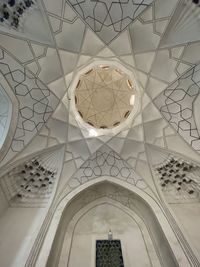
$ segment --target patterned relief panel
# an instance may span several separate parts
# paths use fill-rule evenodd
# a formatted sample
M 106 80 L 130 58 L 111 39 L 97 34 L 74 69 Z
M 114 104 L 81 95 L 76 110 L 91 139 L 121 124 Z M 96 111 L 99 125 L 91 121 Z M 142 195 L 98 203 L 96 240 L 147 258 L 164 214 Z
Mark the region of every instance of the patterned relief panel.
M 123 258 L 122 253 L 121 244 L 120 240 L 96 240 L 96 267 L 124 267 Z
M 115 152 L 107 147 L 105 146 L 99 150 L 94 153 L 79 169 L 75 174 L 69 181 L 69 185 L 71 189 L 72 189 L 93 179 L 102 176 L 109 176 L 118 178 L 134 185 L 141 189 L 147 189 L 147 185 L 143 179 L 136 174 L 132 167 Z
M 115 1 L 109 0 L 68 0 L 68 2 L 72 7 L 90 27 L 105 43 L 109 43 L 121 32 L 143 12 L 146 7 L 150 6 L 153 0 L 113 0 Z
M 159 109 L 161 113 L 165 118 L 185 140 L 188 143 L 197 151 L 200 152 L 200 138 L 195 120 L 194 113 L 194 103 L 199 95 L 200 89 L 200 64 L 190 69 L 190 70 L 161 93 L 154 101 L 156 105 Z
M 34 76 L 26 69 L 22 66 L 14 59 L 4 51 L 0 49 L 0 71 L 4 76 L 8 83 L 11 87 L 19 103 L 19 109 L 17 126 L 11 146 L 11 154 L 21 151 L 30 141 L 38 132 L 41 128 L 46 122 L 53 112 L 59 103 L 59 99 L 49 90 L 50 89 Z

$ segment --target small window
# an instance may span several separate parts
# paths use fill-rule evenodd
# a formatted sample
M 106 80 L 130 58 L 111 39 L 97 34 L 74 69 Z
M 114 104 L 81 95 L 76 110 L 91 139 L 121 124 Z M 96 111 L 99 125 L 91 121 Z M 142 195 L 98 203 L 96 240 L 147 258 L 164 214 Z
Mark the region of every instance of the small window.
M 121 248 L 121 244 L 120 240 L 97 240 L 96 243 L 96 267 L 124 267 L 122 252 Z

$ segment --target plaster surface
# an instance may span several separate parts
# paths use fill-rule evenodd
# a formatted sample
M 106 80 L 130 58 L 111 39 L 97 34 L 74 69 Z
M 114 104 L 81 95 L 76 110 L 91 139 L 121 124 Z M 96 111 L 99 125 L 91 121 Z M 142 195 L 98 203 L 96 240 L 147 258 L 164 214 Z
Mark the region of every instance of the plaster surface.
M 76 189 L 62 200 L 57 208 L 50 225 L 47 234 L 40 250 L 39 256 L 37 259 L 36 266 L 44 266 L 44 263 L 48 261 L 47 266 L 57 266 L 59 255 L 63 242 L 63 234 L 66 230 L 66 225 L 76 213 L 80 208 L 99 197 L 106 196 L 118 202 L 121 202 L 124 207 L 130 209 L 138 215 L 144 222 L 151 237 L 153 244 L 162 266 L 170 267 L 175 266 L 190 266 L 187 258 L 180 246 L 178 239 L 175 236 L 171 227 L 167 221 L 163 212 L 152 198 L 141 192 L 136 187 L 125 185 L 127 184 L 110 177 L 106 179 L 111 183 L 99 183 L 100 180 L 105 182 L 105 178 L 98 178 L 98 183 L 95 184 L 95 180 L 86 184 L 82 185 L 83 194 L 80 194 L 81 186 L 77 191 Z M 87 189 L 89 190 L 83 190 L 83 188 Z M 141 199 L 143 195 L 144 199 Z M 55 261 L 55 264 L 51 264 Z M 130 191 L 132 188 L 133 192 Z M 73 200 L 71 199 L 75 196 Z
M 105 203 L 89 210 L 78 222 L 74 230 L 73 238 L 69 262 L 67 266 L 72 267 L 77 267 L 86 266 L 90 267 L 95 266 L 95 248 L 97 239 L 107 239 L 109 229 L 111 229 L 113 233 L 113 239 L 121 239 L 122 250 L 124 262 L 124 266 L 129 267 L 133 266 L 138 267 L 145 267 L 152 266 L 148 253 L 144 238 L 141 232 L 139 227 L 135 221 L 123 211 L 111 205 Z
M 0 217 L 3 216 L 4 213 L 8 207 L 9 207 L 8 202 L 6 199 L 1 187 L 0 188 Z
M 20 267 L 24 266 L 30 252 L 32 246 L 42 222 L 44 218 L 44 209 L 20 208 L 8 208 L 0 219 L 0 267 Z
M 179 223 L 181 224 L 189 239 L 189 241 L 197 251 L 197 255 L 200 255 L 200 233 L 199 229 L 200 221 L 200 215 L 199 217 L 200 211 L 200 204 L 198 201 L 198 203 L 170 204 L 171 207 L 175 214 L 178 219 Z

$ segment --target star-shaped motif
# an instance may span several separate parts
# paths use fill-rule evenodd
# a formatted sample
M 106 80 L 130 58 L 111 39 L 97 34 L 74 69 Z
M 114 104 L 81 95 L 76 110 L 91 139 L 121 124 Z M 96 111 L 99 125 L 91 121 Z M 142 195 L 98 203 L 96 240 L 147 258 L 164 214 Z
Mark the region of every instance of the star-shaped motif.
M 118 125 L 128 117 L 131 112 L 133 105 L 131 102 L 131 98 L 134 94 L 132 83 L 127 75 L 114 68 L 106 66 L 107 67 L 97 67 L 92 69 L 86 73 L 81 76 L 76 89 L 75 94 L 75 100 L 77 109 L 82 119 L 92 126 L 96 128 L 112 128 Z
M 117 0 L 83 0 L 67 0 L 72 7 L 90 27 L 105 43 L 109 43 L 132 22 L 143 12 L 146 7 L 150 6 L 153 0 L 138 0 L 140 1 L 132 0 L 125 0 L 121 1 Z

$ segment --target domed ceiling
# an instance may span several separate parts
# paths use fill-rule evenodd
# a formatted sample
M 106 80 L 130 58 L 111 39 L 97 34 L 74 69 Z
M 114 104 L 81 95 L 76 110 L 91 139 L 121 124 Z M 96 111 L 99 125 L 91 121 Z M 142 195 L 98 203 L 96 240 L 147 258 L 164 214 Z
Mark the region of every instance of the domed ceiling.
M 108 66 L 101 66 L 92 69 L 83 74 L 80 78 L 77 85 L 75 92 L 75 97 L 76 107 L 82 119 L 90 125 L 94 127 L 103 129 L 112 128 L 119 125 L 122 122 L 127 119 L 131 112 L 134 104 L 134 96 L 133 84 L 128 76 L 119 70 Z
M 15 96 L 18 106 L 18 111 L 13 115 L 11 124 L 8 133 L 11 138 L 5 142 L 2 150 L 0 166 L 6 169 L 7 163 L 11 163 L 32 153 L 39 154 L 44 150 L 60 144 L 64 146 L 65 154 L 63 165 L 63 169 L 67 174 L 67 180 L 91 157 L 103 147 L 118 154 L 132 168 L 155 190 L 155 185 L 151 170 L 151 152 L 162 149 L 168 152 L 190 157 L 199 161 L 200 138 L 197 120 L 198 108 L 194 115 L 193 109 L 199 98 L 200 69 L 198 64 L 200 59 L 200 26 L 196 16 L 191 10 L 199 8 L 192 3 L 188 4 L 181 0 L 144 0 L 110 1 L 98 0 L 69 1 L 38 0 L 34 7 L 29 10 L 22 16 L 23 22 L 21 27 L 15 29 L 8 27 L 8 23 L 1 22 L 0 29 L 0 67 L 1 73 Z M 140 110 L 134 118 L 128 124 L 126 128 L 114 134 L 91 136 L 87 128 L 81 128 L 70 106 L 72 100 L 69 93 L 77 75 L 80 70 L 97 61 L 108 62 L 113 66 L 112 62 L 117 62 L 125 66 L 134 76 L 141 90 Z M 76 93 L 76 106 L 82 116 L 84 121 L 97 128 L 106 127 L 110 128 L 125 120 L 132 108 L 130 101 L 135 89 L 130 78 L 122 75 L 112 68 L 107 69 L 95 68 L 80 77 L 80 82 L 77 86 Z M 0 109 L 2 119 L 5 109 Z M 184 17 L 186 10 L 188 10 L 188 16 Z

